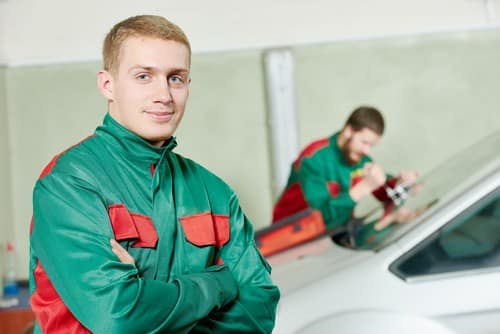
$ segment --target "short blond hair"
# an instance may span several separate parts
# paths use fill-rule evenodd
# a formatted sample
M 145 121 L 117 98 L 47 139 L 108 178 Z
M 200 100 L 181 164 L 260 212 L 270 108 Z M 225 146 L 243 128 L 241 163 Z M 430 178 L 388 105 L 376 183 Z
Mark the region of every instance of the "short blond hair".
M 189 54 L 189 58 L 191 58 L 191 47 L 188 38 L 180 27 L 163 17 L 154 15 L 141 15 L 128 18 L 118 23 L 109 31 L 104 40 L 102 53 L 103 57 L 103 65 L 105 70 L 115 74 L 118 68 L 120 51 L 124 41 L 129 37 L 134 36 L 142 36 L 175 41 L 183 44 L 188 48 Z

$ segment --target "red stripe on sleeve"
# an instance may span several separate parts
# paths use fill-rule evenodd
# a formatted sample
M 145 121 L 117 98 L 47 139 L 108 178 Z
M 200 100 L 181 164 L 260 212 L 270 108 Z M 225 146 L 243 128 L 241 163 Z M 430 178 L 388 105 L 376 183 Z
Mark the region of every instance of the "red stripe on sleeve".
M 36 288 L 30 299 L 30 303 L 38 323 L 43 333 L 60 334 L 58 333 L 75 334 L 90 333 L 73 315 L 59 296 L 39 262 L 34 271 L 34 277 L 36 284 Z

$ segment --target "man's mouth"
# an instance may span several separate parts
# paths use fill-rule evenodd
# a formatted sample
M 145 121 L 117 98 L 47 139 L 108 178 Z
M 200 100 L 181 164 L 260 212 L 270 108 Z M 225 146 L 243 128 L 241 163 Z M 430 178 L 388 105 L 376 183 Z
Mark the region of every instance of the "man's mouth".
M 173 117 L 174 113 L 174 111 L 156 111 L 152 110 L 154 111 L 145 111 L 146 114 L 155 120 L 160 121 L 168 121 Z

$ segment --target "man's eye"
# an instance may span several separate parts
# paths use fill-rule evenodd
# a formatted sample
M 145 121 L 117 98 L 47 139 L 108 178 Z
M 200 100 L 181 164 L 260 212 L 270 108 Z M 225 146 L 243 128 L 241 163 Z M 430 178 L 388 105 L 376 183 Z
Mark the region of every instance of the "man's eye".
M 184 83 L 184 79 L 182 77 L 177 75 L 172 75 L 174 76 L 169 77 L 169 82 L 173 84 L 174 85 L 178 86 L 183 84 Z
M 138 79 L 142 81 L 149 79 L 149 75 L 147 74 L 140 74 L 137 76 L 137 80 Z

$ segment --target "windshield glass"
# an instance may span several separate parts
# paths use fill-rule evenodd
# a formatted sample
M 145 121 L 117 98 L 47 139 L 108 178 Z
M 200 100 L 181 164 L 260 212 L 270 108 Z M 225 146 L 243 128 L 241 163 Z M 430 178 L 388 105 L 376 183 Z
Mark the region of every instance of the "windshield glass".
M 482 140 L 443 162 L 418 179 L 417 183 L 409 187 L 400 187 L 394 191 L 387 188 L 388 195 L 394 199 L 391 203 L 382 205 L 374 199 L 359 203 L 354 212 L 355 219 L 350 222 L 352 232 L 349 244 L 351 248 L 377 250 L 392 242 L 412 229 L 417 217 L 464 185 L 480 175 L 482 170 L 486 167 L 499 162 L 500 131 L 496 131 Z

